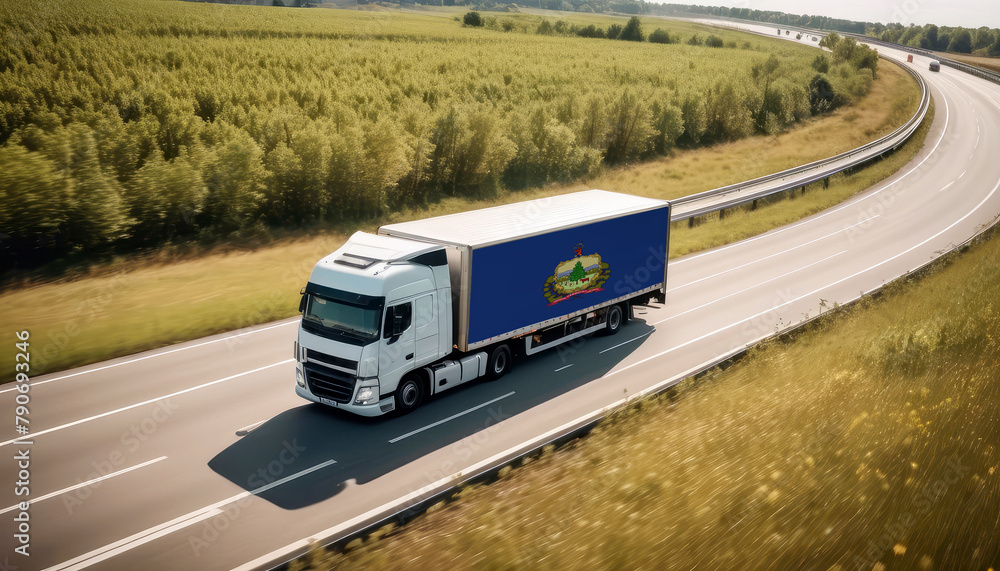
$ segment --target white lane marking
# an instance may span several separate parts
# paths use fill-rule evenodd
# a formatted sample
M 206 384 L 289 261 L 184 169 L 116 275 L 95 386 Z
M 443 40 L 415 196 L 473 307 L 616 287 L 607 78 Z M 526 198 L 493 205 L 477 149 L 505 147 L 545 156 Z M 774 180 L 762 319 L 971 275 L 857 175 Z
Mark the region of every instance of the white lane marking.
M 843 254 L 849 252 L 849 250 L 845 250 L 832 255 L 807 265 L 801 267 L 786 273 L 769 279 L 719 298 L 714 299 L 709 302 L 653 323 L 653 326 L 704 308 L 729 298 L 766 284 L 788 276 L 824 262 Z
M 72 571 L 88 567 L 155 540 L 169 534 L 214 516 L 224 513 L 220 508 L 250 496 L 259 494 L 290 481 L 336 463 L 334 459 L 322 463 L 253 490 L 244 492 L 150 528 L 47 569 L 46 571 Z
M 753 265 L 758 263 L 793 251 L 810 245 L 829 238 L 880 217 L 880 215 L 876 215 L 826 235 L 807 242 L 802 243 L 792 247 L 758 259 L 737 266 L 731 267 L 721 272 L 688 282 L 673 288 L 668 289 L 668 293 L 674 291 L 708 280 L 715 278 L 727 273 Z
M 898 178 L 871 192 L 859 197 L 851 199 L 844 203 L 826 210 L 822 213 L 811 217 L 805 220 L 773 230 L 763 234 L 732 244 L 700 253 L 684 257 L 675 261 L 669 263 L 675 266 L 698 258 L 715 254 L 733 248 L 738 247 L 794 229 L 804 225 L 813 223 L 847 208 L 858 205 L 867 200 L 872 198 L 902 181 L 919 168 L 931 157 L 944 140 L 950 123 L 950 107 L 946 97 L 944 97 L 945 109 L 945 123 L 938 140 L 923 159 L 911 169 Z
M 32 388 L 52 382 L 90 373 L 96 372 L 152 358 L 216 343 L 227 340 L 292 324 L 298 324 L 298 320 L 296 320 L 236 334 L 221 338 L 192 345 L 169 350 L 112 364 L 40 381 L 31 381 Z M 0 390 L 0 394 L 16 390 L 16 388 Z
M 573 364 L 569 364 L 554 370 L 554 372 L 558 372 L 573 366 Z
M 648 331 L 648 332 L 636 337 L 600 351 L 599 354 L 602 354 L 627 344 L 646 337 L 652 333 L 652 331 Z
M 894 255 L 867 268 L 814 290 L 808 293 L 770 308 L 740 321 L 723 327 L 641 360 L 624 367 L 608 373 L 601 378 L 606 378 L 632 368 L 648 361 L 653 360 L 697 342 L 772 312 L 778 309 L 819 293 L 826 289 L 837 285 L 888 263 L 930 242 L 956 226 L 980 209 L 1000 188 L 999 180 L 986 197 L 975 207 L 962 217 L 934 235 L 900 253 Z
M 949 183 L 939 190 L 938 192 L 942 192 L 948 189 L 949 188 L 957 182 L 957 178 L 956 181 L 953 181 Z
M 158 458 L 115 472 L 72 486 L 63 489 L 28 501 L 29 505 L 33 505 L 44 500 L 49 499 L 80 488 L 89 486 L 122 474 L 136 470 L 163 460 L 167 458 L 166 455 Z M 0 511 L 1 515 L 17 508 L 20 504 L 16 504 Z
M 273 367 L 283 365 L 294 361 L 294 359 L 288 359 L 283 361 L 213 381 L 156 398 L 150 399 L 134 404 L 96 415 L 78 420 L 55 427 L 31 433 L 31 436 L 34 437 L 61 430 L 135 408 L 141 406 L 154 403 L 200 389 L 247 375 L 253 374 Z M 12 439 L 4 442 L 0 442 L 0 447 L 13 443 L 16 439 Z
M 389 443 L 395 443 L 409 437 L 440 425 L 470 413 L 496 402 L 509 397 L 516 393 L 513 391 L 506 394 L 459 413 L 426 426 L 415 430 L 390 440 Z

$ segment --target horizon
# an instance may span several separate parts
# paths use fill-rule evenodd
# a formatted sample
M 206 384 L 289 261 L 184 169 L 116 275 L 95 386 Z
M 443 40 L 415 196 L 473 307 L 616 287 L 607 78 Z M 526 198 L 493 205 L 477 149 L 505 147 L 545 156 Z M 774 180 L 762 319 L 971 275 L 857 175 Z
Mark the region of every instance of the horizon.
M 847 20 L 885 24 L 898 23 L 904 26 L 933 24 L 938 26 L 976 28 L 984 26 L 991 28 L 1000 28 L 1000 4 L 979 0 L 846 0 L 835 4 L 811 0 L 698 0 L 690 2 L 691 5 L 713 6 L 782 12 L 794 15 L 815 15 Z M 681 0 L 669 0 L 661 3 L 686 3 Z

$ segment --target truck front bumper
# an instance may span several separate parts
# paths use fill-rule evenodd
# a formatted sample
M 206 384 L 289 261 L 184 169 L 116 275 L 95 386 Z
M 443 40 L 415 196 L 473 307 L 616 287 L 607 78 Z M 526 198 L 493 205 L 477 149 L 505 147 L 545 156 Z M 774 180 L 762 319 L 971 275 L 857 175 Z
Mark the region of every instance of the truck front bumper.
M 305 399 L 319 404 L 323 404 L 334 408 L 343 409 L 358 415 L 369 417 L 380 416 L 395 409 L 395 405 L 394 396 L 391 395 L 382 399 L 376 403 L 368 405 L 358 405 L 351 403 L 343 404 L 327 399 L 322 399 L 314 395 L 307 389 L 301 387 L 296 384 L 295 388 L 296 394 Z

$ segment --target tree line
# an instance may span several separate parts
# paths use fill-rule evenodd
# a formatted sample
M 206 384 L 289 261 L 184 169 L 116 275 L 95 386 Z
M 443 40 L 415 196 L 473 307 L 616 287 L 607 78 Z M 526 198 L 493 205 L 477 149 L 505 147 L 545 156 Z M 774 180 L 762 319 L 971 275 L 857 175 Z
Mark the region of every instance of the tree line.
M 533 31 L 518 37 L 406 16 L 381 21 L 376 14 L 340 13 L 303 31 L 300 21 L 225 5 L 226 18 L 193 4 L 151 5 L 163 13 L 149 14 L 145 5 L 126 5 L 121 13 L 96 0 L 84 0 L 28 15 L 6 4 L 1 22 L 7 41 L 0 48 L 0 255 L 5 269 L 30 267 L 69 255 L 83 258 L 195 240 L 209 241 L 319 224 L 352 224 L 447 196 L 482 196 L 550 181 L 565 181 L 594 173 L 604 166 L 665 155 L 678 145 L 691 146 L 780 130 L 866 93 L 874 74 L 853 55 L 818 66 L 801 46 L 724 43 L 721 49 L 686 42 L 663 46 L 644 41 L 610 43 L 536 33 L 540 20 L 527 18 Z M 632 33 L 649 40 L 637 19 Z

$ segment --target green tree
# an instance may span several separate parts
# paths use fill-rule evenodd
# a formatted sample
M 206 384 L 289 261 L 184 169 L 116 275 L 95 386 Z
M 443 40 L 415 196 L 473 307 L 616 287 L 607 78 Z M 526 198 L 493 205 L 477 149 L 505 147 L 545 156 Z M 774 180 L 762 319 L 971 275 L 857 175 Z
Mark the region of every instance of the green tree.
M 643 31 L 640 19 L 636 16 L 632 16 L 627 23 L 617 39 L 628 41 L 633 41 L 640 42 L 645 41 L 645 35 Z
M 610 24 L 606 32 L 607 39 L 618 39 L 622 32 L 624 28 L 619 24 Z
M 709 47 L 713 47 L 718 48 L 724 47 L 724 41 L 720 38 L 714 35 L 709 35 L 705 41 L 705 45 Z
M 204 173 L 208 194 L 206 198 L 206 211 L 211 221 L 221 232 L 226 233 L 249 229 L 258 219 L 260 213 L 258 206 L 264 195 L 267 173 L 263 164 L 263 151 L 245 131 L 233 130 L 229 134 L 229 139 L 214 150 Z
M 485 23 L 482 17 L 479 12 L 475 11 L 470 11 L 464 15 L 463 19 L 463 23 L 467 26 L 474 27 L 482 27 Z
M 948 47 L 948 51 L 956 53 L 963 53 L 967 54 L 972 52 L 972 37 L 970 31 L 963 28 L 953 36 Z
M 138 242 L 155 244 L 184 235 L 194 234 L 196 228 L 195 219 L 203 210 L 207 189 L 198 171 L 185 156 L 180 156 L 168 163 L 158 153 L 141 168 L 131 180 L 127 188 L 126 196 L 130 206 L 131 215 L 137 220 L 132 232 Z
M 568 279 L 571 281 L 579 281 L 586 277 L 586 273 L 582 263 L 578 260 L 570 274 Z
M 11 266 L 24 266 L 30 264 L 35 253 L 41 250 L 56 250 L 61 247 L 59 233 L 66 220 L 67 182 L 54 163 L 38 153 L 33 153 L 18 145 L 0 146 L 0 227 L 9 237 L 0 241 L 2 258 L 13 258 L 9 261 Z

